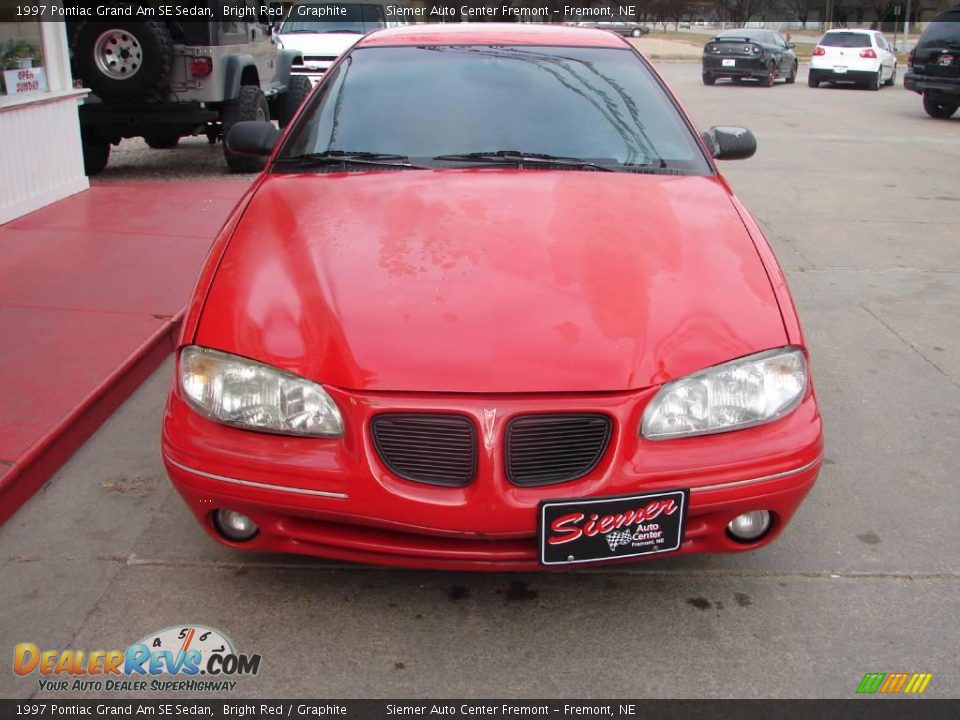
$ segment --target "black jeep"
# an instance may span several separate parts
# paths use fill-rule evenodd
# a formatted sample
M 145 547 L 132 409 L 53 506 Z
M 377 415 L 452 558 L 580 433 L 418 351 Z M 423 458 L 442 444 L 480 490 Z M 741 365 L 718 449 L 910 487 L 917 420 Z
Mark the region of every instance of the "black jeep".
M 960 106 L 960 3 L 952 8 L 937 15 L 923 33 L 918 43 L 909 56 L 909 68 L 904 79 L 904 86 L 909 90 L 922 94 L 924 110 L 933 118 L 950 118 Z

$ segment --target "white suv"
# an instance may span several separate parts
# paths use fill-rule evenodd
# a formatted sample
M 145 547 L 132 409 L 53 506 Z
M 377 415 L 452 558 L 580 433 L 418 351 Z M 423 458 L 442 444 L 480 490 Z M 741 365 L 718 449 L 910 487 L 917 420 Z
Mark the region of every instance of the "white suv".
M 302 63 L 291 68 L 292 74 L 306 76 L 313 85 L 318 83 L 324 74 L 342 54 L 367 33 L 386 26 L 387 4 L 385 0 L 356 0 L 352 2 L 333 2 L 329 0 L 297 0 L 289 9 L 286 18 L 275 32 L 276 44 L 283 50 L 294 50 L 302 56 Z M 337 10 L 336 14 L 329 15 L 334 19 L 326 19 L 328 8 Z
M 817 88 L 822 82 L 851 83 L 865 86 L 873 90 L 879 90 L 882 85 L 894 85 L 896 80 L 897 60 L 893 50 L 882 33 L 874 30 L 845 29 L 828 31 L 821 38 L 812 55 L 808 81 L 810 87 Z

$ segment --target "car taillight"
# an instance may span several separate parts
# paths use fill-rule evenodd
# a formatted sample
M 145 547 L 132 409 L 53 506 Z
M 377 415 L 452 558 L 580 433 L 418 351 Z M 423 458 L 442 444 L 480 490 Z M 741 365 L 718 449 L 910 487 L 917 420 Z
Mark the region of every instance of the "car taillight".
M 819 46 L 816 46 L 813 52 L 813 56 L 821 56 L 825 55 L 825 49 L 822 47 L 818 45 Z
M 865 58 L 876 59 L 877 56 L 874 50 L 872 48 L 868 49 L 864 49 L 859 52 L 860 57 Z
M 194 77 L 205 77 L 211 74 L 212 70 L 212 59 L 208 57 L 195 57 L 191 59 L 191 72 Z

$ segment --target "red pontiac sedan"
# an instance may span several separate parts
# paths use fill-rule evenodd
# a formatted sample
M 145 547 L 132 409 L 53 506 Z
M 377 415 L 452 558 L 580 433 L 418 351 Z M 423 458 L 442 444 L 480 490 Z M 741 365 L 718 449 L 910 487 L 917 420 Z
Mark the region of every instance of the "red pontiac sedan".
M 748 157 L 757 145 L 747 129 L 717 126 L 699 135 L 662 80 L 629 43 L 609 32 L 552 26 L 470 24 L 389 28 L 366 36 L 329 71 L 281 138 L 269 122 L 238 123 L 227 140 L 235 151 L 270 156 L 266 168 L 228 219 L 206 263 L 185 322 L 163 428 L 163 456 L 171 479 L 204 529 L 216 540 L 239 549 L 300 553 L 344 560 L 440 569 L 515 570 L 625 561 L 672 554 L 753 550 L 776 539 L 814 483 L 821 464 L 822 432 L 803 336 L 783 275 L 762 233 L 714 166 L 714 159 Z

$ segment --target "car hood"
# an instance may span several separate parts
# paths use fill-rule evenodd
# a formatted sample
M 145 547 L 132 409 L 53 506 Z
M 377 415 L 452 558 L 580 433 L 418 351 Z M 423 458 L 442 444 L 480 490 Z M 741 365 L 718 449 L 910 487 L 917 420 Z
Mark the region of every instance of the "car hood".
M 765 268 L 723 182 L 717 178 L 568 171 L 469 169 L 267 176 L 248 206 L 223 257 L 207 297 L 195 340 L 198 344 L 251 357 L 326 384 L 354 390 L 499 393 L 618 391 L 655 385 L 711 365 L 786 343 L 784 326 Z
M 355 33 L 290 33 L 279 35 L 284 48 L 301 52 L 305 55 L 334 55 L 338 56 L 354 45 L 363 35 Z

